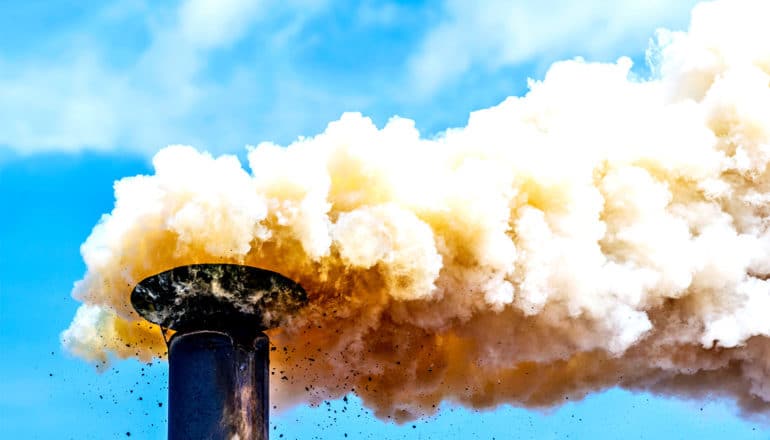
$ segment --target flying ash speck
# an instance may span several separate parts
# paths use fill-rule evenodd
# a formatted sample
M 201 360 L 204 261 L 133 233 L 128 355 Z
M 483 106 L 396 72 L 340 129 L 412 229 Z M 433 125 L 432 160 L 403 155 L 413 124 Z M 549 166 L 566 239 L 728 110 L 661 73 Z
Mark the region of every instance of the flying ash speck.
M 130 306 L 130 293 L 140 279 L 177 266 L 200 263 L 235 263 L 276 271 L 304 286 L 309 303 L 289 324 L 269 334 L 277 349 L 271 352 L 273 394 L 281 405 L 301 400 L 317 403 L 355 391 L 378 415 L 402 420 L 429 413 L 445 399 L 480 408 L 505 403 L 546 408 L 612 386 L 683 395 L 724 395 L 735 399 L 748 414 L 768 414 L 770 405 L 770 145 L 770 4 L 764 0 L 706 2 L 694 9 L 688 33 L 660 31 L 649 55 L 653 78 L 633 79 L 628 58 L 609 64 L 574 60 L 557 63 L 522 97 L 511 97 L 495 107 L 471 113 L 468 124 L 429 139 L 421 138 L 412 121 L 395 117 L 381 130 L 360 114 L 345 114 L 322 133 L 283 147 L 264 142 L 249 151 L 249 172 L 232 156 L 213 157 L 187 146 L 171 146 L 156 153 L 154 174 L 125 178 L 115 184 L 115 208 L 99 222 L 81 249 L 88 271 L 73 291 L 83 304 L 61 339 L 71 351 L 86 358 L 162 356 L 166 348 L 158 328 L 142 320 Z

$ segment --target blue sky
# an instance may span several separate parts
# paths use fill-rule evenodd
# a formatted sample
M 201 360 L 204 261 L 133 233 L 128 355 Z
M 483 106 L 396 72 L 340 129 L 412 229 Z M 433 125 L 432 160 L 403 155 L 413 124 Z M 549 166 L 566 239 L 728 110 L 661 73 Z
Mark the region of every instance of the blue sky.
M 67 354 L 60 347 L 59 332 L 67 327 L 79 303 L 70 297 L 71 285 L 86 271 L 78 249 L 100 216 L 113 208 L 112 182 L 121 177 L 150 172 L 149 157 L 166 144 L 184 143 L 217 153 L 243 154 L 245 145 L 268 140 L 283 143 L 317 133 L 344 111 L 361 111 L 382 126 L 393 114 L 412 118 L 425 137 L 465 123 L 469 112 L 526 92 L 526 78 L 540 78 L 552 61 L 580 56 L 590 60 L 614 60 L 625 54 L 637 62 L 636 72 L 645 76 L 644 51 L 657 26 L 684 30 L 693 1 L 626 0 L 609 3 L 598 0 L 404 2 L 298 0 L 261 2 L 198 0 L 162 3 L 137 0 L 66 2 L 3 2 L 0 17 L 0 200 L 5 210 L 0 218 L 0 347 L 4 355 L 0 370 L 0 438 L 38 438 L 165 438 L 166 364 L 119 360 L 107 371 Z M 273 413 L 274 438 L 375 438 L 510 438 L 512 432 L 518 438 L 767 438 L 763 426 L 740 417 L 728 401 L 693 402 L 613 390 L 542 413 L 506 406 L 482 412 L 461 409 L 448 402 L 437 416 L 402 425 L 377 420 L 353 397 L 312 408 L 300 407 Z

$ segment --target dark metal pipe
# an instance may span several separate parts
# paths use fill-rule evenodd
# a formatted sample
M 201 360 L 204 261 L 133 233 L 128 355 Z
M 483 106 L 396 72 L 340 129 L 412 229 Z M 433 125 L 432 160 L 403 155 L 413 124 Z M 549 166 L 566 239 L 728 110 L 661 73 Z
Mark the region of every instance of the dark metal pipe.
M 171 269 L 146 278 L 137 284 L 131 294 L 131 302 L 138 314 L 153 323 L 176 332 L 169 342 L 169 416 L 168 439 L 173 440 L 267 440 L 269 433 L 269 340 L 262 330 L 278 327 L 307 303 L 307 295 L 300 285 L 278 273 L 253 267 L 229 264 L 195 264 Z
M 175 334 L 169 343 L 169 413 L 168 440 L 267 440 L 269 436 L 269 342 L 267 336 L 260 332 L 253 338 L 234 338 L 226 333 L 217 331 L 195 331 Z

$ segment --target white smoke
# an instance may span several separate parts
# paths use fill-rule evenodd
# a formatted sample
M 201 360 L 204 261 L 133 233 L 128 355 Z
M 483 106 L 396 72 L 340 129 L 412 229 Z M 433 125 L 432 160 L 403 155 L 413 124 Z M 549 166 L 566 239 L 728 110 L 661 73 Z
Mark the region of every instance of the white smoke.
M 573 60 L 554 64 L 542 81 L 532 82 L 529 94 L 472 114 L 466 127 L 450 130 L 434 139 L 422 139 L 410 120 L 394 118 L 381 130 L 360 114 L 345 114 L 320 134 L 285 147 L 264 143 L 249 151 L 249 174 L 234 157 L 213 158 L 190 147 L 170 146 L 155 155 L 155 175 L 126 178 L 117 183 L 115 209 L 102 219 L 81 249 L 89 270 L 73 294 L 85 304 L 62 340 L 82 356 L 158 356 L 165 350 L 157 328 L 141 323 L 127 300 L 134 285 L 145 277 L 182 264 L 228 261 L 276 270 L 301 283 L 312 304 L 293 326 L 273 333 L 275 366 L 294 375 L 274 385 L 284 398 L 302 396 L 312 401 L 354 390 L 381 415 L 408 417 L 427 412 L 444 398 L 480 407 L 507 401 L 532 406 L 550 405 L 612 385 L 690 394 L 721 393 L 735 397 L 746 410 L 766 411 L 770 406 L 770 180 L 770 25 L 770 3 L 759 0 L 707 2 L 694 8 L 689 33 L 660 32 L 650 55 L 654 78 L 634 79 L 629 58 L 610 64 Z

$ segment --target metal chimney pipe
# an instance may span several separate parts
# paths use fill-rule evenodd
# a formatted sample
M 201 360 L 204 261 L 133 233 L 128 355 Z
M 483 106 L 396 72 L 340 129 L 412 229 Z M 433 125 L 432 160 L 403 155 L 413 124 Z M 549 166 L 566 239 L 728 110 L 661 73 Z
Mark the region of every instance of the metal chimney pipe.
M 165 328 L 177 331 L 168 343 L 169 369 L 169 415 L 168 440 L 268 440 L 269 433 L 269 339 L 261 330 L 277 327 L 308 302 L 306 293 L 298 284 L 274 272 L 246 266 L 223 264 L 201 264 L 180 267 L 146 278 L 137 285 L 131 295 L 132 305 L 142 317 Z
M 169 400 L 168 439 L 173 440 L 184 440 L 200 438 L 219 439 L 267 440 L 269 436 L 269 340 L 261 331 L 249 345 L 242 345 L 226 333 L 215 331 L 196 331 L 174 334 L 169 343 Z

